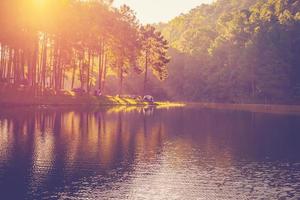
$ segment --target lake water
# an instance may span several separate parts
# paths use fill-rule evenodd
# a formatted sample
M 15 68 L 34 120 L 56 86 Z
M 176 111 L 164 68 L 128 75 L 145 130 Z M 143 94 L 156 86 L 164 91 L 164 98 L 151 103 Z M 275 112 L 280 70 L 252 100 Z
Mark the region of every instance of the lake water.
M 144 199 L 192 200 L 197 199 L 300 199 L 300 115 L 253 113 L 249 112 L 201 109 L 193 107 L 165 109 L 122 107 L 115 108 L 90 109 L 52 108 L 0 108 L 0 199 L 6 200 L 37 199 Z

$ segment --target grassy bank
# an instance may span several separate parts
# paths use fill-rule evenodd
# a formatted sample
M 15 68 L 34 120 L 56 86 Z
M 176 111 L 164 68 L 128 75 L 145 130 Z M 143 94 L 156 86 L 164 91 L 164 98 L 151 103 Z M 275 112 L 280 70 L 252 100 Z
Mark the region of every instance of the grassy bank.
M 11 106 L 9 105 L 29 106 L 42 105 L 61 106 L 84 105 L 82 106 L 88 105 L 93 106 L 113 106 L 118 105 L 123 106 L 121 105 L 128 106 L 141 106 L 154 105 L 160 107 L 168 107 L 183 106 L 183 104 L 170 102 L 158 102 L 150 103 L 145 101 L 141 101 L 133 98 L 128 97 L 112 96 L 104 96 L 98 97 L 90 95 L 76 96 L 33 96 L 24 94 L 4 95 L 3 92 L 0 96 L 0 105 L 4 106 L 6 105 Z

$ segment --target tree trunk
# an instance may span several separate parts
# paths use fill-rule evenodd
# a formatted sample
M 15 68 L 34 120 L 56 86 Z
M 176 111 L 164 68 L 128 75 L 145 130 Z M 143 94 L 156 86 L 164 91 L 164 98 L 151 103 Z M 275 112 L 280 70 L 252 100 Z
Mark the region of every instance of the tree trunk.
M 11 83 L 12 70 L 13 58 L 13 51 L 11 47 L 9 50 L 9 54 L 8 69 L 8 75 L 9 83 Z
M 52 70 L 53 72 L 54 68 L 54 49 L 52 45 L 50 48 L 49 63 L 49 70 Z M 48 83 L 50 88 L 53 87 L 54 82 L 53 82 L 54 80 L 53 73 L 49 73 L 49 78 L 48 76 L 49 83 Z
M 101 92 L 104 93 L 105 84 L 106 76 L 107 67 L 106 64 L 107 60 L 106 62 L 107 58 L 107 56 L 105 53 L 104 58 L 103 63 L 104 61 L 103 66 L 103 75 L 102 82 L 101 86 L 102 84 Z
M 71 89 L 74 89 L 75 78 L 76 72 L 76 63 L 74 63 L 73 69 L 72 76 Z
M 87 73 L 87 92 L 90 93 L 90 72 L 91 58 L 91 53 L 89 50 L 88 54 L 88 58 Z
M 121 63 L 119 63 L 119 79 L 120 77 L 119 84 L 119 92 L 118 92 L 120 96 L 122 94 L 123 86 L 123 67 Z
M 37 69 L 38 63 L 38 52 L 39 50 L 38 39 L 36 39 L 34 47 L 34 50 L 32 60 L 32 87 L 33 85 L 36 90 L 36 84 Z
M 0 62 L 0 79 L 3 78 L 4 78 L 4 57 L 5 49 L 4 45 L 0 43 L 1 52 L 0 57 L 1 55 Z
M 46 87 L 46 76 L 47 60 L 47 36 L 45 33 L 44 37 L 43 46 L 43 52 L 42 59 L 43 57 L 42 64 L 42 89 L 44 90 Z
M 81 89 L 85 88 L 84 87 L 83 72 L 83 66 L 82 68 L 83 63 L 83 59 L 82 58 L 79 62 L 79 68 L 80 72 L 79 70 L 80 75 L 80 79 Z
M 105 45 L 103 40 L 101 44 L 101 49 L 99 55 L 99 89 L 102 93 L 102 88 L 103 88 L 102 84 L 103 80 L 104 64 L 105 49 L 104 51 L 104 49 Z
M 102 95 L 104 93 L 106 80 L 107 68 L 107 64 L 106 66 L 107 60 L 107 55 L 105 55 L 104 58 L 104 63 L 103 67 L 104 65 L 104 70 L 103 74 L 102 85 L 101 83 L 102 87 L 101 89 Z
M 57 80 L 55 84 L 55 91 L 59 91 L 57 90 L 61 89 L 61 84 L 62 76 L 61 78 L 62 74 L 62 64 L 61 51 L 59 48 L 58 60 L 57 71 L 56 69 L 57 73 L 56 77 L 57 75 Z
M 145 60 L 145 71 L 144 82 L 144 86 L 143 95 L 145 96 L 146 95 L 147 83 L 148 69 L 148 50 L 146 51 Z
M 98 75 L 99 76 L 98 79 L 99 77 L 98 84 L 98 88 L 101 92 L 102 84 L 101 86 L 102 82 L 102 71 L 103 73 L 102 68 L 103 70 L 102 65 L 102 53 L 100 50 L 99 54 L 99 58 L 98 69 L 99 70 Z
M 61 78 L 61 83 L 60 88 L 63 89 L 64 89 L 65 79 L 65 70 L 63 65 L 62 71 L 61 75 L 62 73 Z
M 21 79 L 24 83 L 25 77 L 25 52 L 26 51 L 22 50 L 20 52 L 20 81 Z
M 14 71 L 13 69 L 14 75 L 14 84 L 18 84 L 19 82 L 19 71 L 18 67 L 19 68 L 18 64 L 18 60 L 19 54 L 17 49 L 14 49 Z

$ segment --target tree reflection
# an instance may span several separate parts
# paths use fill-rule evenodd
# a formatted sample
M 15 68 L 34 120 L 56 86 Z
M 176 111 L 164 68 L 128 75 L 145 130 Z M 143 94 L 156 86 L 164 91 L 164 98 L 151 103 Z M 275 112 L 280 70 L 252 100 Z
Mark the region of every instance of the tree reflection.
M 136 157 L 144 158 L 150 162 L 152 156 L 156 155 L 151 151 L 158 148 L 161 144 L 162 131 L 160 122 L 149 118 L 155 110 L 139 108 L 135 110 L 131 109 L 109 108 L 109 109 L 93 111 L 71 110 L 72 111 L 55 109 L 43 110 L 37 109 L 20 111 L 16 114 L 9 112 L 0 111 L 0 134 L 1 138 L 0 157 L 1 161 L 5 162 L 7 166 L 21 166 L 17 173 L 22 173 L 22 176 L 13 175 L 15 169 L 9 168 L 5 168 L 0 164 L 1 171 L 4 170 L 4 175 L 0 176 L 5 179 L 13 178 L 15 180 L 11 184 L 4 186 L 0 180 L 1 191 L 7 189 L 14 188 L 15 182 L 23 183 L 26 181 L 31 188 L 32 193 L 39 193 L 39 190 L 45 190 L 52 191 L 69 181 L 79 180 L 84 177 L 91 176 L 96 172 L 106 177 L 106 170 L 113 170 L 122 165 L 126 166 L 121 173 L 132 170 L 132 165 Z M 24 187 L 17 196 L 19 199 L 27 195 Z M 148 125 L 152 127 L 150 132 L 146 129 Z M 25 177 L 25 180 L 20 180 L 20 177 Z M 20 162 L 20 158 L 22 158 L 22 163 L 16 164 Z
M 240 158 L 246 159 L 250 162 L 270 160 L 299 160 L 299 148 L 298 144 L 300 125 L 298 117 L 266 115 L 259 113 L 190 109 L 158 110 L 152 107 L 145 108 L 141 107 L 117 107 L 113 108 L 85 109 L 50 108 L 46 109 L 27 108 L 21 109 L 0 110 L 0 194 L 4 194 L 3 199 L 25 199 L 29 193 L 35 200 L 44 195 L 49 196 L 53 194 L 68 193 L 74 194 L 79 191 L 88 191 L 86 187 L 105 187 L 114 185 L 127 179 L 129 174 L 140 175 L 147 177 L 156 177 L 158 181 L 163 180 L 162 174 L 170 174 L 175 175 L 191 168 L 199 173 L 205 172 L 210 173 L 219 168 L 219 173 L 226 174 L 224 169 L 239 165 Z M 144 179 L 131 181 L 138 187 Z M 182 174 L 193 180 L 193 174 Z M 96 185 L 87 186 L 83 183 L 92 183 Z

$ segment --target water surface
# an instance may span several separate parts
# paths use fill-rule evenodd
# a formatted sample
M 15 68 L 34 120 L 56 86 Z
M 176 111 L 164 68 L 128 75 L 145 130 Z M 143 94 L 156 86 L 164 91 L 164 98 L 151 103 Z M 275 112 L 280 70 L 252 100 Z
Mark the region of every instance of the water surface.
M 237 111 L 213 110 L 195 108 L 152 109 L 118 107 L 120 108 L 82 109 L 59 108 L 55 109 L 35 108 L 0 108 L 0 199 L 7 199 L 152 199 L 296 199 L 300 198 L 300 116 L 294 115 L 254 113 Z

